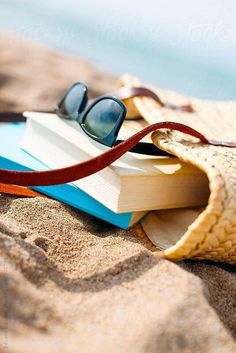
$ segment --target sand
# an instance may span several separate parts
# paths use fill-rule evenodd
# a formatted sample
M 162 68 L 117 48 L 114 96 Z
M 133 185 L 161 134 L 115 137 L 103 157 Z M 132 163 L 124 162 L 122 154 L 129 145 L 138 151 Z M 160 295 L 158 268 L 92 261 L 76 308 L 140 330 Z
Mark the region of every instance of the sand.
M 202 352 L 213 353 L 235 352 L 236 320 L 236 283 L 235 267 L 220 264 L 194 261 L 174 263 L 158 258 L 145 238 L 138 236 L 136 229 L 124 231 L 53 200 L 42 198 L 31 199 L 0 195 L 0 202 L 0 342 L 1 352 L 28 353 L 48 352 L 53 353 L 101 353 L 124 353 L 188 353 Z M 0 39 L 1 50 L 0 63 L 0 110 L 50 109 L 54 106 L 64 89 L 71 83 L 77 80 L 83 80 L 88 83 L 93 95 L 112 90 L 115 85 L 116 78 L 100 71 L 85 61 L 62 55 L 38 45 L 23 41 L 16 36 L 10 37 L 1 34 Z

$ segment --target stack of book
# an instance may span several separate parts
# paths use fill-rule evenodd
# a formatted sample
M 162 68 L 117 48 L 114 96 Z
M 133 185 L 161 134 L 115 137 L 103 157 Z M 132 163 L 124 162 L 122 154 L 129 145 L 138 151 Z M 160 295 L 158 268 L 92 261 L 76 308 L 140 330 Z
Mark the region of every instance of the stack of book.
M 195 167 L 188 165 L 173 157 L 156 157 L 131 153 L 127 153 L 110 166 L 95 174 L 69 184 L 32 188 L 38 191 L 122 228 L 126 229 L 135 223 L 150 210 L 196 206 L 206 204 L 209 194 L 208 180 L 205 174 Z M 54 114 L 33 112 L 26 112 L 25 115 L 27 119 L 27 123 L 14 123 L 0 124 L 0 168 L 20 170 L 42 170 L 59 168 L 75 164 L 100 154 L 108 148 L 87 137 L 76 122 L 63 119 Z M 120 138 L 128 137 L 142 127 L 136 122 L 127 122 L 122 128 Z

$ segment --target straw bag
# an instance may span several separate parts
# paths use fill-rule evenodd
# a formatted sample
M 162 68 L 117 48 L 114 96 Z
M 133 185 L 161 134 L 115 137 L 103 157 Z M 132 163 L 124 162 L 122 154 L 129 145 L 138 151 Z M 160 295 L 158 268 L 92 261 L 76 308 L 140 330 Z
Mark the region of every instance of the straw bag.
M 152 141 L 158 147 L 175 155 L 182 161 L 193 164 L 207 174 L 209 181 L 210 194 L 208 205 L 203 209 L 186 209 L 155 211 L 149 213 L 142 222 L 142 227 L 149 238 L 160 250 L 160 255 L 171 260 L 179 260 L 192 258 L 197 259 L 206 259 L 231 263 L 236 263 L 236 148 L 231 148 L 202 144 L 194 138 L 177 131 L 158 131 L 152 133 Z M 165 121 L 176 121 L 187 125 L 214 139 L 232 141 L 236 139 L 236 102 L 213 102 L 190 98 L 168 91 L 163 90 L 149 85 L 148 87 L 158 94 L 163 101 L 169 101 L 175 104 L 191 104 L 195 112 L 191 113 L 178 111 L 174 112 L 168 109 L 162 108 L 152 99 L 145 97 L 136 97 L 126 101 L 130 117 L 140 115 L 150 124 Z M 123 76 L 120 82 L 120 86 L 131 87 L 140 85 L 139 79 L 128 76 Z
M 161 249 L 160 254 L 172 260 L 177 260 L 189 258 L 207 259 L 236 263 L 236 159 L 235 124 L 236 103 L 215 103 L 183 97 L 174 93 L 162 91 L 154 87 L 149 87 L 155 92 L 161 95 L 160 99 L 154 100 L 153 92 L 144 98 L 143 92 L 148 89 L 142 87 L 140 92 L 134 94 L 140 84 L 137 80 L 127 76 L 122 79 L 122 85 L 127 88 L 121 90 L 128 109 L 128 117 L 141 116 L 150 124 L 122 142 L 116 145 L 97 156 L 68 167 L 44 171 L 21 171 L 0 169 L 0 192 L 34 197 L 39 195 L 21 186 L 37 186 L 56 185 L 71 182 L 93 174 L 107 167 L 136 145 L 143 138 L 152 131 L 152 140 L 158 147 L 175 155 L 185 162 L 194 164 L 208 175 L 211 193 L 208 204 L 205 210 L 187 209 L 183 210 L 159 211 L 155 213 L 151 213 L 143 220 L 142 225 L 145 231 L 154 244 Z M 24 118 L 21 113 L 13 112 L 8 114 L 4 112 L 0 114 L 1 121 L 18 121 Z M 171 102 L 163 105 L 160 101 Z M 175 110 L 180 106 L 179 111 Z

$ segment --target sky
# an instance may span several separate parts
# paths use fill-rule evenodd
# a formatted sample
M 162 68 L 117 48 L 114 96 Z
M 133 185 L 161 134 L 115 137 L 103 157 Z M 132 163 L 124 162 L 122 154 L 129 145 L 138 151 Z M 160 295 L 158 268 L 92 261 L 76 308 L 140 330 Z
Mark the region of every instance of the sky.
M 140 34 L 151 42 L 157 40 L 163 40 L 162 35 L 168 35 L 168 44 L 175 46 L 187 46 L 193 44 L 196 46 L 196 51 L 200 47 L 207 50 L 216 49 L 220 52 L 228 51 L 235 54 L 236 52 L 236 27 L 235 23 L 236 7 L 236 2 L 233 0 L 200 0 L 196 1 L 186 0 L 180 0 L 176 1 L 170 0 L 121 0 L 117 1 L 103 0 L 87 0 L 83 1 L 79 0 L 25 0 L 20 3 L 29 3 L 44 6 L 49 9 L 58 13 L 72 15 L 76 18 L 85 18 L 90 22 L 102 23 L 104 30 L 115 32 L 118 37 L 127 32 L 132 36 Z M 7 0 L 8 4 L 12 0 Z M 210 45 L 207 49 L 206 44 Z
M 200 0 L 196 1 L 186 0 L 171 1 L 167 0 L 116 0 L 112 1 L 104 0 L 0 0 L 0 29 L 17 31 L 30 38 L 44 42 L 63 50 L 79 56 L 85 56 L 103 67 L 119 73 L 127 71 L 164 86 L 177 89 L 185 93 L 212 98 L 234 99 L 236 89 L 236 27 L 235 22 L 236 2 L 232 0 Z

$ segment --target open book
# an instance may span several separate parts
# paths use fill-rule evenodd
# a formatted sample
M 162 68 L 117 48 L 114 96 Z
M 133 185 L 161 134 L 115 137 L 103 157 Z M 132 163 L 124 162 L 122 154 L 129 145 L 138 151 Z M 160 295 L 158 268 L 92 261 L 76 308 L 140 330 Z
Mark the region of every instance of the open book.
M 183 207 L 201 205 L 206 204 L 209 193 L 207 177 L 198 169 L 184 163 L 173 157 L 156 157 L 128 153 L 110 166 L 93 175 L 77 181 L 73 183 L 114 212 L 124 212 Z M 78 163 L 100 154 L 108 148 L 92 140 L 84 133 L 76 122 L 63 119 L 54 114 L 26 112 L 27 123 L 26 132 L 21 144 L 22 148 L 52 169 L 59 168 Z M 121 131 L 122 137 L 135 133 L 128 128 L 122 127 Z

